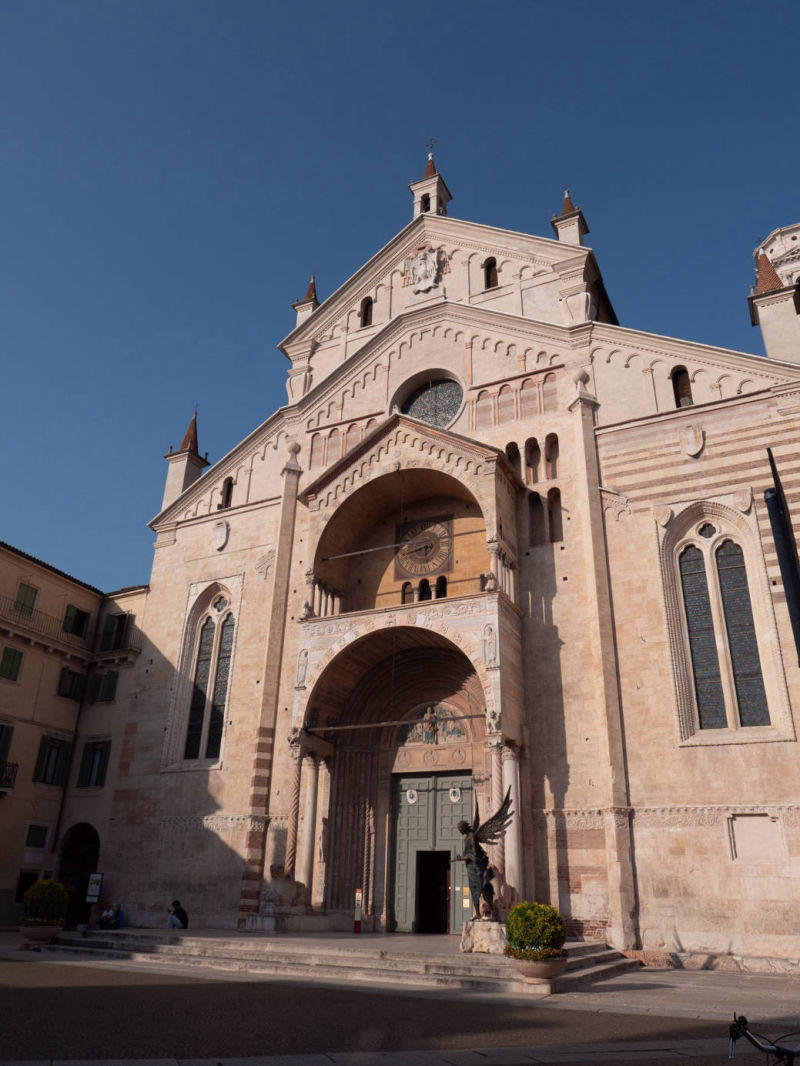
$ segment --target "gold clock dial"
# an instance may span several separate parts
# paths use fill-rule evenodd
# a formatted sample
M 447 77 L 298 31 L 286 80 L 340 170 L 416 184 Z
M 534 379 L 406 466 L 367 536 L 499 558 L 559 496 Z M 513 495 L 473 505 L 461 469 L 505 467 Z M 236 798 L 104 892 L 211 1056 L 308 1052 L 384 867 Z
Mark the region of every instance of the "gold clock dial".
M 395 557 L 396 568 L 400 575 L 416 577 L 428 576 L 449 568 L 452 545 L 452 538 L 449 521 L 438 519 L 425 519 L 409 523 L 398 530 L 397 540 L 400 546 Z

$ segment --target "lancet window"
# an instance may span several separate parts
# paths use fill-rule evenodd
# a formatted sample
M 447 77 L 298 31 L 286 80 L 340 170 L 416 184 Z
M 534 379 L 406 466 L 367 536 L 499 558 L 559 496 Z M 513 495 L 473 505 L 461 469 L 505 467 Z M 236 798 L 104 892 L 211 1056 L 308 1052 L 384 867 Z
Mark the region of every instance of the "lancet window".
M 698 542 L 688 544 L 682 551 L 678 561 L 698 726 L 700 730 L 770 725 L 770 721 L 743 552 L 737 543 L 726 539 L 711 550 L 707 542 L 714 540 L 717 530 L 708 522 L 698 530 Z
M 741 743 L 795 738 L 769 580 L 753 507 L 743 510 L 740 501 L 734 506 L 717 499 L 689 504 L 675 517 L 667 507 L 658 514 L 659 546 L 681 744 L 696 745 Z
M 201 620 L 198 629 L 192 684 L 183 754 L 185 760 L 205 759 L 216 760 L 220 754 L 228 692 L 235 626 L 232 612 L 224 613 L 229 603 L 224 596 L 219 596 Z

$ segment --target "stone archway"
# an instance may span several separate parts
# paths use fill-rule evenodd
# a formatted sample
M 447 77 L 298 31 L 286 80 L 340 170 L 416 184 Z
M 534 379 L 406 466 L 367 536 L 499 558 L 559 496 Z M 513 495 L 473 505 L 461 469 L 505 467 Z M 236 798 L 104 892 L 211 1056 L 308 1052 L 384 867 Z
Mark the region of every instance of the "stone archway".
M 64 884 L 69 894 L 69 904 L 66 920 L 67 928 L 73 928 L 79 924 L 88 923 L 90 915 L 91 905 L 85 902 L 89 875 L 97 870 L 100 842 L 97 832 L 91 824 L 85 822 L 74 825 L 63 837 L 60 851 L 59 878 Z
M 399 868 L 396 845 L 398 780 L 404 778 L 404 794 L 415 789 L 407 781 L 418 777 L 446 797 L 458 791 L 458 817 L 453 820 L 449 808 L 429 833 L 430 847 L 414 844 L 416 850 L 438 852 L 443 862 L 454 859 L 460 839 L 454 827 L 462 816 L 471 815 L 473 786 L 484 810 L 492 801 L 493 756 L 487 734 L 484 690 L 474 666 L 465 653 L 439 633 L 418 627 L 395 626 L 370 633 L 341 650 L 320 673 L 307 699 L 302 727 L 295 733 L 296 809 L 303 822 L 294 828 L 290 816 L 286 863 L 306 889 L 309 902 L 320 904 L 343 925 L 351 918 L 356 889 L 363 891 L 363 919 L 367 929 L 413 928 L 415 917 L 397 923 L 396 872 Z M 429 706 L 439 722 L 423 730 L 423 719 Z M 461 917 L 451 896 L 448 927 Z M 409 883 L 407 891 L 414 895 L 417 883 Z M 454 874 L 451 890 L 461 887 Z

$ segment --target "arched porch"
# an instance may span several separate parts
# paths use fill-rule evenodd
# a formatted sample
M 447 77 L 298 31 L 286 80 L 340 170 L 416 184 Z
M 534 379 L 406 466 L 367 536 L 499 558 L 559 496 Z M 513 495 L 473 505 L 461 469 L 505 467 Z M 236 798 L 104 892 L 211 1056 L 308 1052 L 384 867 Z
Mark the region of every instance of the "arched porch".
M 466 882 L 463 864 L 455 862 L 461 843 L 457 821 L 473 818 L 475 800 L 484 818 L 510 784 L 520 804 L 516 752 L 495 728 L 496 715 L 486 716 L 486 681 L 466 653 L 441 633 L 417 626 L 391 625 L 355 640 L 338 653 L 317 677 L 298 711 L 290 748 L 295 761 L 286 846 L 286 869 L 303 886 L 307 905 L 330 916 L 334 924 L 344 927 L 351 922 L 356 891 L 363 892 L 363 921 L 369 929 L 416 931 L 427 923 L 432 931 L 460 932 L 462 919 L 472 914 L 464 904 Z M 514 870 L 514 886 L 519 889 L 519 817 L 492 858 L 499 873 Z M 431 919 L 429 901 L 437 893 L 448 897 Z

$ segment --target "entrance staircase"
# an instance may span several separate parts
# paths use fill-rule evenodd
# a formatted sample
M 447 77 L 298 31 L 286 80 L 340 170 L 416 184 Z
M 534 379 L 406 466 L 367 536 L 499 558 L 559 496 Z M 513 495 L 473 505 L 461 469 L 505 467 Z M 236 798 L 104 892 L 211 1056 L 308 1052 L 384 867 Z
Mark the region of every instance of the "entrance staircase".
M 75 959 L 104 960 L 154 969 L 224 973 L 350 987 L 458 990 L 480 993 L 540 995 L 569 991 L 640 966 L 640 962 L 630 959 L 601 943 L 567 942 L 568 966 L 563 975 L 551 981 L 525 981 L 513 968 L 511 960 L 499 955 L 460 953 L 456 936 L 350 935 L 228 934 L 208 931 L 198 934 L 141 930 L 121 931 L 64 932 L 41 950 Z

